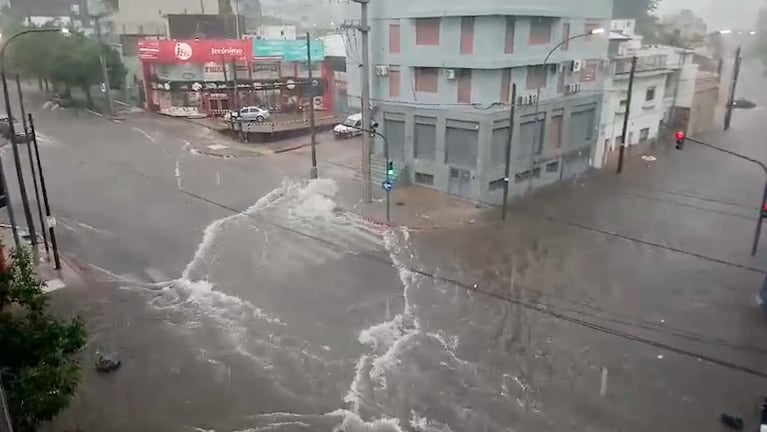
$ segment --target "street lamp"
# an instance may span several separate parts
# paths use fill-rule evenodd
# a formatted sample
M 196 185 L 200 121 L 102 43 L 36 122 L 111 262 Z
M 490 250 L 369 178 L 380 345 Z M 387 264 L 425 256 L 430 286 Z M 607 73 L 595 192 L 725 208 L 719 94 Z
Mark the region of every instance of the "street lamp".
M 536 100 L 534 114 L 534 120 L 536 123 L 534 134 L 534 139 L 531 145 L 530 178 L 528 193 L 532 190 L 532 186 L 534 177 L 532 174 L 534 170 L 535 160 L 535 148 L 539 139 L 540 129 L 537 124 L 538 122 L 541 94 L 541 83 L 539 79 L 536 90 Z M 597 28 L 584 33 L 572 36 L 563 40 L 556 45 L 549 51 L 540 67 L 542 68 L 544 80 L 546 82 L 548 77 L 546 69 L 547 64 L 551 56 L 559 49 L 566 44 L 573 40 L 594 35 L 604 34 L 607 30 L 604 28 Z
M 64 28 L 28 28 L 12 35 L 2 43 L 0 50 L 0 76 L 2 81 L 6 114 L 8 116 L 9 132 L 13 153 L 18 182 L 24 211 L 34 255 L 37 256 L 37 239 L 29 204 L 22 170 L 13 118 L 5 69 L 5 62 L 4 55 L 7 48 L 14 39 L 29 33 L 58 33 L 69 34 L 69 30 Z M 8 205 L 9 217 L 13 226 L 14 238 L 18 249 L 20 246 L 13 217 L 11 214 L 12 208 Z M 10 198 L 7 192 L 7 184 L 4 178 L 2 178 L 7 199 L 10 203 Z

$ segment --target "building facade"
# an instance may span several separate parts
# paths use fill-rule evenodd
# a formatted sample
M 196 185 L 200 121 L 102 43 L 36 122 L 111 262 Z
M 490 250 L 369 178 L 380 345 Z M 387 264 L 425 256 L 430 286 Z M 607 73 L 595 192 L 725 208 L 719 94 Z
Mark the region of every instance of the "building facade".
M 333 104 L 329 83 L 333 75 L 324 61 L 324 45 L 320 39 L 312 42 L 312 83 L 308 81 L 309 72 L 306 65 L 306 41 L 232 39 L 212 40 L 141 40 L 138 45 L 138 53 L 141 63 L 145 105 L 148 110 L 174 116 L 216 116 L 244 106 L 257 105 L 268 109 L 273 112 L 299 112 L 311 102 L 317 110 L 330 110 Z
M 610 66 L 605 78 L 605 88 L 598 139 L 592 165 L 600 169 L 615 160 L 622 141 L 623 126 L 629 100 L 628 93 L 632 58 L 636 56 L 637 62 L 626 133 L 626 146 L 630 149 L 634 146 L 658 142 L 669 130 L 686 129 L 690 119 L 690 109 L 693 105 L 698 67 L 693 61 L 694 51 L 668 46 L 644 44 L 642 36 L 635 33 L 635 20 L 612 20 L 609 46 Z
M 400 168 L 401 179 L 476 201 L 499 204 L 502 200 L 506 149 L 510 128 L 510 107 L 515 104 L 511 150 L 510 194 L 520 195 L 534 188 L 576 175 L 586 169 L 593 150 L 602 97 L 601 92 L 608 42 L 603 34 L 570 40 L 553 53 L 547 65 L 542 65 L 546 56 L 560 42 L 608 25 L 612 0 L 585 0 L 578 3 L 567 0 L 535 1 L 476 0 L 471 2 L 452 0 L 379 0 L 370 2 L 371 22 L 371 94 L 374 116 L 389 144 L 390 156 Z M 359 45 L 352 42 L 349 47 L 348 85 L 349 107 L 360 107 Z M 376 159 L 383 153 L 383 142 L 375 141 L 373 151 Z M 512 83 L 517 85 L 517 98 L 512 100 Z

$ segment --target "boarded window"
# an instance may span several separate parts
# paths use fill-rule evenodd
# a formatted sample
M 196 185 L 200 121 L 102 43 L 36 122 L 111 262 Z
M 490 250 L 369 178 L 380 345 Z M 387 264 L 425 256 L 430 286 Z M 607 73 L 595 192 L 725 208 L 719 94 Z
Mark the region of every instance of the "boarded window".
M 474 37 L 474 33 L 475 17 L 463 17 L 461 21 L 461 28 L 460 51 L 461 54 L 469 54 L 473 53 Z
M 427 117 L 415 116 L 414 137 L 414 144 L 413 148 L 414 152 L 414 158 L 425 160 L 435 160 L 436 152 L 436 119 Z
M 513 53 L 514 49 L 514 41 L 515 25 L 515 21 L 513 17 L 506 17 L 505 39 L 505 43 L 504 52 L 508 54 Z
M 478 137 L 479 127 L 478 123 L 460 121 L 448 120 L 447 123 L 445 142 L 446 153 L 445 158 L 446 163 L 455 166 L 472 168 L 476 166 L 478 149 Z
M 509 103 L 511 94 L 511 69 L 505 69 L 500 73 L 502 74 L 501 79 L 501 83 L 500 100 L 504 103 Z
M 644 128 L 640 130 L 640 142 L 644 142 L 648 140 L 649 139 L 650 129 L 648 128 Z
M 400 53 L 401 48 L 400 44 L 401 39 L 400 26 L 399 24 L 392 24 L 389 28 L 389 53 Z
M 553 19 L 541 17 L 531 18 L 529 43 L 532 45 L 537 45 L 548 44 L 551 40 L 552 25 Z
M 469 69 L 463 69 L 458 72 L 458 86 L 457 103 L 471 103 L 472 87 L 472 71 Z
M 651 87 L 647 88 L 646 92 L 645 101 L 655 101 L 656 87 L 652 86 L 654 87 Z
M 569 147 L 572 148 L 578 148 L 589 142 L 593 138 L 595 123 L 595 112 L 594 108 L 589 110 L 573 113 L 570 120 L 571 126 L 571 141 Z
M 551 118 L 551 124 L 549 134 L 549 143 L 551 148 L 558 149 L 562 148 L 562 138 L 563 116 L 559 115 Z
M 439 45 L 440 37 L 440 18 L 419 18 L 415 20 L 416 22 L 416 45 Z
M 563 26 L 563 32 L 562 39 L 563 43 L 562 48 L 563 51 L 567 51 L 569 48 L 569 42 L 571 34 L 571 27 L 570 23 L 564 23 Z
M 430 93 L 437 93 L 438 89 L 438 68 L 415 68 L 415 89 L 417 92 Z
M 399 70 L 390 70 L 389 75 L 389 96 L 393 98 L 398 98 L 400 95 L 400 91 L 401 75 Z
M 527 81 L 526 86 L 527 90 L 533 90 L 546 87 L 546 77 L 545 66 L 541 65 L 535 66 L 528 66 L 527 71 Z
M 527 121 L 523 121 L 520 126 L 519 145 L 517 148 L 515 153 L 518 158 L 523 158 L 528 157 L 532 154 L 540 154 L 542 150 L 545 124 L 543 120 L 536 121 L 532 118 Z
M 546 165 L 546 173 L 558 173 L 560 164 L 558 161 L 554 161 L 556 162 L 551 162 Z
M 496 129 L 493 131 L 491 147 L 491 158 L 490 162 L 492 166 L 505 166 L 506 149 L 508 142 L 509 129 L 507 126 L 506 128 Z

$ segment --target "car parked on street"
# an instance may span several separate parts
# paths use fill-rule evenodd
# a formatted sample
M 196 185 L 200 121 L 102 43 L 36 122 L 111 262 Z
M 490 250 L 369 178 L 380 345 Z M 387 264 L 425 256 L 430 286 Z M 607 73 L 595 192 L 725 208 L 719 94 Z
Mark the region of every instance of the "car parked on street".
M 270 112 L 266 109 L 256 106 L 246 106 L 248 107 L 243 107 L 238 111 L 232 111 L 229 115 L 228 120 L 233 121 L 255 121 L 262 122 L 270 117 Z
M 333 131 L 336 138 L 349 138 L 362 134 L 362 116 L 361 112 L 356 114 L 353 114 L 347 117 L 344 122 L 339 124 L 334 127 Z

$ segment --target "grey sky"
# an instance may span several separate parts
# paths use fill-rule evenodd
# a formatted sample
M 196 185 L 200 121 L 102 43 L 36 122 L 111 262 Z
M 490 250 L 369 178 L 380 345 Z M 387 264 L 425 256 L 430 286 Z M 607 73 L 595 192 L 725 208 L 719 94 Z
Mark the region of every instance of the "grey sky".
M 756 17 L 756 12 L 760 6 L 765 5 L 766 0 L 663 0 L 658 15 L 662 15 L 676 11 L 685 8 L 690 9 L 705 19 L 709 26 L 710 30 L 730 28 L 751 28 L 754 24 Z

